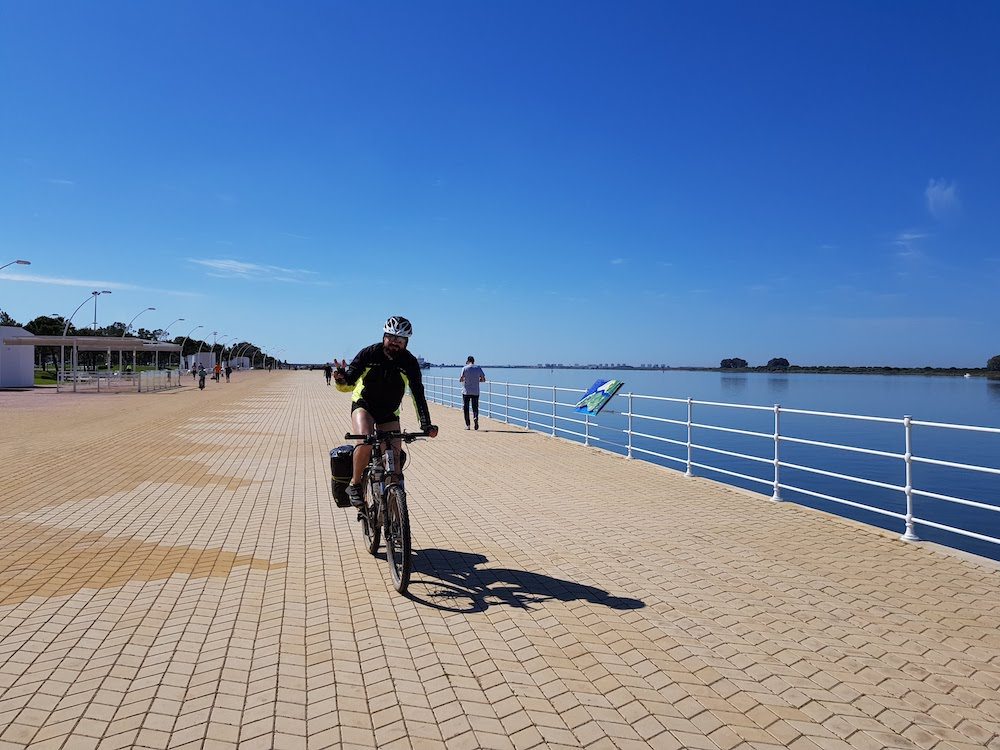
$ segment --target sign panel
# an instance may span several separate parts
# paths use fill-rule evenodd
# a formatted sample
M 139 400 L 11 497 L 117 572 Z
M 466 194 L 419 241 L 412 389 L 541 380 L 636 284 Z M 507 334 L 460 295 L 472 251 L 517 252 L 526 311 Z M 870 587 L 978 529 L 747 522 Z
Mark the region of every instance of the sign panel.
M 623 380 L 598 380 L 590 387 L 586 393 L 575 405 L 575 411 L 581 413 L 592 415 L 597 415 L 624 384 Z

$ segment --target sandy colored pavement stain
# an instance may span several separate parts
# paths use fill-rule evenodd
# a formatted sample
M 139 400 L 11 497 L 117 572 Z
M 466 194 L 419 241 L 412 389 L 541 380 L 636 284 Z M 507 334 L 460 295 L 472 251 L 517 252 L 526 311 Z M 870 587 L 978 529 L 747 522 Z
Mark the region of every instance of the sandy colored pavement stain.
M 134 580 L 145 581 L 163 580 L 178 574 L 192 577 L 225 576 L 241 565 L 260 570 L 284 567 L 282 563 L 273 564 L 268 561 L 219 549 L 199 549 L 188 547 L 174 547 L 67 529 L 55 529 L 39 524 L 0 521 L 0 605 L 19 603 L 32 596 L 50 597 L 73 594 L 83 589 L 115 587 Z

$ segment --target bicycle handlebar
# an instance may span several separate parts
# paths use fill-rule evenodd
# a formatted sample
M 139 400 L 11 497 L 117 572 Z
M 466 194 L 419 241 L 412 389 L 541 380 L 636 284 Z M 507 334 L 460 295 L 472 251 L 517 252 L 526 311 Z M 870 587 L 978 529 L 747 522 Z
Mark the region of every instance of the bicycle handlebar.
M 347 433 L 345 435 L 345 439 L 350 440 L 358 440 L 362 441 L 366 444 L 373 444 L 377 441 L 384 440 L 400 439 L 406 443 L 410 443 L 420 438 L 429 437 L 431 434 L 425 431 L 415 432 L 387 431 L 377 431 L 368 435 L 358 435 Z

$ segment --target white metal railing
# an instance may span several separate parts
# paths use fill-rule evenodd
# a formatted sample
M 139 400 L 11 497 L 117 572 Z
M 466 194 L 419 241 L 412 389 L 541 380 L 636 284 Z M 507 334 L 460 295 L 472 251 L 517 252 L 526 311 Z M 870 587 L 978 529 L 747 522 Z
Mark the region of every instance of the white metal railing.
M 903 529 L 901 540 L 920 541 L 914 527 L 920 525 L 1000 546 L 1000 506 L 914 486 L 914 465 L 941 467 L 1000 479 L 1000 468 L 914 455 L 912 445 L 914 428 L 1000 435 L 1000 429 L 914 420 L 910 416 L 888 418 L 768 406 L 761 406 L 622 393 L 627 408 L 608 419 L 607 410 L 596 418 L 573 411 L 584 389 L 489 381 L 483 385 L 480 397 L 480 415 L 554 436 L 564 437 L 637 458 L 663 461 L 679 466 L 690 477 L 696 468 L 767 487 L 773 501 L 783 501 L 782 490 L 898 520 Z M 853 421 L 900 430 L 895 437 L 902 451 L 863 447 L 782 434 L 782 416 Z M 805 446 L 835 451 L 840 455 L 868 456 L 902 463 L 902 484 L 835 471 L 828 466 L 808 465 L 783 458 L 784 447 Z M 904 500 L 903 512 L 789 483 L 782 474 L 785 470 L 885 491 Z M 989 522 L 979 531 L 917 515 L 916 498 L 926 498 L 982 512 Z M 755 413 L 767 419 L 767 431 L 695 421 L 695 407 Z M 462 408 L 462 384 L 454 377 L 424 376 L 427 399 L 443 405 Z M 695 433 L 770 442 L 766 455 L 758 455 L 695 440 Z M 694 460 L 696 450 L 708 456 L 720 456 L 769 467 L 766 478 L 705 460 Z M 673 418 L 653 413 L 666 404 L 682 410 L 684 418 Z M 666 453 L 671 446 L 683 455 Z M 662 434 L 672 429 L 681 437 Z
M 128 371 L 90 371 L 80 370 L 57 373 L 57 391 L 70 390 L 74 392 L 146 392 L 157 391 L 180 386 L 182 373 L 175 369 L 132 372 Z

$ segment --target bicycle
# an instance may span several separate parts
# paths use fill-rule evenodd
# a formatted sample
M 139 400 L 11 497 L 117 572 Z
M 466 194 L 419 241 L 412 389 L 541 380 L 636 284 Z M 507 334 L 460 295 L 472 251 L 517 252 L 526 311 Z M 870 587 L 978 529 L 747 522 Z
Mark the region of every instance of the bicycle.
M 358 510 L 358 516 L 369 553 L 375 555 L 379 548 L 383 534 L 386 542 L 386 558 L 395 590 L 405 594 L 412 569 L 410 528 L 406 497 L 401 470 L 397 471 L 395 451 L 391 447 L 394 440 L 398 439 L 407 444 L 424 437 L 430 437 L 428 432 L 417 432 L 383 431 L 376 429 L 371 435 L 345 435 L 346 440 L 357 440 L 372 447 L 371 459 L 363 474 L 364 502 Z

